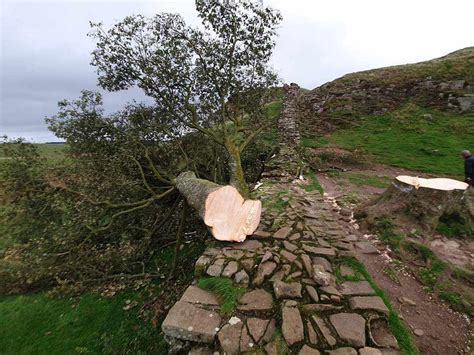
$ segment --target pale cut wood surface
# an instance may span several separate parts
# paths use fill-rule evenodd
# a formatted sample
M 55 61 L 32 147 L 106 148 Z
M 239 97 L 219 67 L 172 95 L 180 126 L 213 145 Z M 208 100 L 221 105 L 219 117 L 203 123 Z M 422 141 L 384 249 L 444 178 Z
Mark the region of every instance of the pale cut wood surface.
M 244 241 L 247 235 L 251 235 L 259 225 L 261 213 L 261 202 L 258 200 L 245 200 L 233 186 L 225 186 L 210 193 L 206 201 L 204 223 L 210 227 L 215 238 L 219 240 L 240 241 Z
M 404 175 L 395 177 L 397 180 L 406 184 L 411 185 L 418 189 L 419 188 L 427 188 L 431 189 L 447 191 L 458 190 L 467 190 L 468 184 L 457 180 L 446 178 L 435 178 L 429 179 L 421 178 L 410 176 L 402 176 Z
M 197 178 L 193 172 L 184 172 L 177 177 L 175 181 L 177 188 L 186 199 L 191 207 L 197 210 L 200 216 L 209 228 L 213 236 L 218 240 L 240 242 L 244 241 L 247 235 L 251 235 L 258 227 L 260 220 L 262 207 L 260 201 L 256 200 L 245 200 L 235 188 L 229 185 L 225 186 L 216 184 L 207 180 Z

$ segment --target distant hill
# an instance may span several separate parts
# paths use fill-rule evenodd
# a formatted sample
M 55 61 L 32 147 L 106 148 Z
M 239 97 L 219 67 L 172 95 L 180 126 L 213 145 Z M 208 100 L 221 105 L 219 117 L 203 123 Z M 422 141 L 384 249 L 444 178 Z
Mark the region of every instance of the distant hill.
M 332 81 L 301 95 L 298 103 L 304 131 L 315 133 L 326 133 L 356 123 L 358 118 L 368 115 L 378 115 L 397 110 L 409 102 L 420 107 L 461 114 L 474 112 L 474 47 L 469 47 L 454 52 L 440 58 L 413 64 L 401 65 L 352 73 Z

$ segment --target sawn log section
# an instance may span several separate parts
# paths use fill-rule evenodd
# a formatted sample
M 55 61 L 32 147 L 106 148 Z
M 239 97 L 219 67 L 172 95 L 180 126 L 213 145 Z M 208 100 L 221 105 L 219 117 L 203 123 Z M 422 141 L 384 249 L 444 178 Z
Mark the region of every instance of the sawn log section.
M 259 224 L 261 215 L 261 202 L 257 200 L 245 200 L 234 187 L 227 185 L 225 186 L 219 185 L 207 180 L 197 178 L 194 173 L 189 171 L 180 174 L 175 180 L 176 187 L 179 191 L 186 199 L 189 205 L 196 209 L 206 225 L 209 227 L 212 234 L 216 239 L 224 241 L 244 241 L 247 235 L 251 235 L 255 231 Z

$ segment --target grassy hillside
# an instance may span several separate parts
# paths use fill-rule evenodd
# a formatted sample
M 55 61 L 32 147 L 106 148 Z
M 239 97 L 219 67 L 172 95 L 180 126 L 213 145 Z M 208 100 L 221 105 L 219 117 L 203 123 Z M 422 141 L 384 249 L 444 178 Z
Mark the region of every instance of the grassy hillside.
M 470 47 L 449 54 L 443 57 L 423 62 L 376 69 L 348 74 L 331 82 L 325 84 L 305 94 L 299 101 L 300 117 L 304 131 L 316 134 L 321 134 L 340 129 L 350 128 L 360 123 L 370 115 L 381 115 L 399 110 L 410 102 L 423 108 L 450 113 L 459 113 L 468 115 L 474 113 L 474 47 Z
M 342 129 L 323 137 L 305 137 L 302 144 L 308 147 L 315 147 L 332 144 L 351 150 L 357 149 L 371 156 L 381 163 L 432 174 L 459 177 L 463 177 L 463 163 L 460 157 L 461 150 L 466 149 L 474 150 L 474 115 L 462 115 L 421 108 L 413 104 L 408 104 L 398 110 L 382 115 L 368 115 L 361 118 L 358 125 L 351 128 Z M 427 119 L 425 114 L 430 114 L 433 119 Z
M 335 86 L 340 83 L 345 84 L 361 80 L 365 80 L 374 84 L 384 86 L 395 85 L 400 86 L 404 86 L 412 82 L 422 80 L 429 77 L 433 80 L 441 80 L 445 81 L 463 78 L 466 80 L 474 80 L 474 63 L 472 60 L 474 57 L 474 47 L 468 47 L 448 54 L 442 57 L 413 64 L 399 65 L 375 69 L 348 74 L 333 82 Z

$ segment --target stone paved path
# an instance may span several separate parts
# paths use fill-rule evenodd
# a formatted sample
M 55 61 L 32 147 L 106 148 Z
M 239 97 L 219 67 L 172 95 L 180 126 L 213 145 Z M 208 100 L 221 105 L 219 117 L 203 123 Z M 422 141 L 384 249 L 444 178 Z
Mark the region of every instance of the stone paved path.
M 399 354 L 397 342 L 388 329 L 388 309 L 366 280 L 358 279 L 350 267 L 341 264 L 341 257 L 352 256 L 357 237 L 351 233 L 339 219 L 349 219 L 335 212 L 332 205 L 317 192 L 305 192 L 302 181 L 290 182 L 267 173 L 260 190 L 266 208 L 258 232 L 241 244 L 213 243 L 198 260 L 195 267 L 196 279 L 203 277 L 227 277 L 247 290 L 239 300 L 237 308 L 231 315 L 223 316 L 216 296 L 193 285 L 188 288 L 180 300 L 170 310 L 161 327 L 171 346 L 171 351 L 176 353 L 207 354 L 221 353 L 232 354 L 246 353 L 273 354 L 361 354 Z

